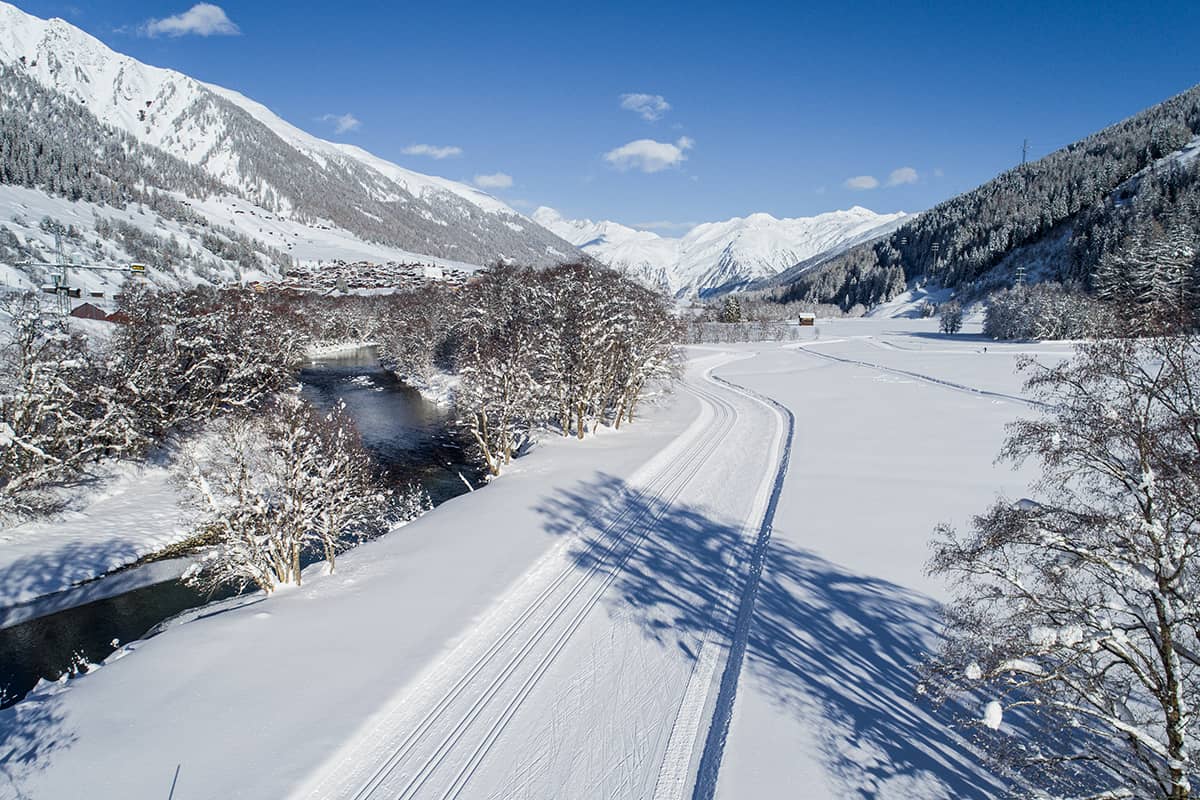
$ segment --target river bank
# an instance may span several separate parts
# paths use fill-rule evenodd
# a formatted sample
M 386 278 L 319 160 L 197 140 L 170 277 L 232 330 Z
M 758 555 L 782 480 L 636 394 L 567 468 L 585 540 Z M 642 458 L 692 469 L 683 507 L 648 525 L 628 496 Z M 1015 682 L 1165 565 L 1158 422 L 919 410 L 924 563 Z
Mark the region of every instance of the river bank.
M 214 599 L 184 585 L 179 579 L 191 563 L 193 528 L 165 458 L 147 465 L 113 465 L 63 514 L 0 532 L 0 707 L 16 702 L 41 679 L 53 680 L 103 660 L 124 642 L 143 638 L 177 613 L 209 603 Z M 340 349 L 307 365 L 299 375 L 302 394 L 320 410 L 344 403 L 366 446 L 394 485 L 421 485 L 435 506 L 483 482 L 451 426 L 446 412 L 380 366 L 373 348 Z

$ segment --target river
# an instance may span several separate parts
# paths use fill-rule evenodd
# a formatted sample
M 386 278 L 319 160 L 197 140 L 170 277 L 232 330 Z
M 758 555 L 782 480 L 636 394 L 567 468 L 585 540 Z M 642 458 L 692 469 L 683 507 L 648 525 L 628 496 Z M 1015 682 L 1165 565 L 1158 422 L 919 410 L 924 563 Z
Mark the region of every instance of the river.
M 62 609 L 0 629 L 0 708 L 17 703 L 43 678 L 53 680 L 87 663 L 99 663 L 122 644 L 157 634 L 169 620 L 185 611 L 234 596 L 232 590 L 210 598 L 176 579 L 156 580 L 154 563 L 105 576 L 76 588 L 34 601 L 26 616 L 40 614 L 42 609 Z M 397 486 L 419 483 L 435 505 L 468 490 L 468 483 L 479 486 L 482 476 L 467 458 L 463 441 L 456 434 L 445 411 L 381 367 L 373 348 L 313 360 L 300 374 L 302 395 L 323 411 L 342 401 L 365 446 Z

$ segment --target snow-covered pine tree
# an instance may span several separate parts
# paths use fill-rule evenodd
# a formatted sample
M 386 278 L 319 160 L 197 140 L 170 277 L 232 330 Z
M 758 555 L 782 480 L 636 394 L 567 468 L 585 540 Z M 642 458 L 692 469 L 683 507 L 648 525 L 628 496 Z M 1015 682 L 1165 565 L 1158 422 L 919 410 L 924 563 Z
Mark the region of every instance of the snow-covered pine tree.
M 740 299 L 735 295 L 730 294 L 726 297 L 723 303 L 720 317 L 720 321 L 726 323 L 739 323 L 743 321 L 743 314 Z

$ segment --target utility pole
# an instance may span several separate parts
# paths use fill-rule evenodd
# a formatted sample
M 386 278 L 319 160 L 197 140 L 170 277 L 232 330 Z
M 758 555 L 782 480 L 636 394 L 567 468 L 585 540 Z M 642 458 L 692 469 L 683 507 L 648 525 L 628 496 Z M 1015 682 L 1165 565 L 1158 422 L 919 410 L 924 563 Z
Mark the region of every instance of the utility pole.
M 1029 147 L 1029 141 L 1026 137 L 1023 141 L 1022 154 L 1022 166 L 1026 165 L 1028 153 Z
M 1016 267 L 1015 284 L 1017 287 L 1021 287 L 1025 286 L 1026 272 L 1025 268 L 1022 264 Z
M 16 266 L 56 268 L 58 272 L 53 275 L 53 284 L 41 286 L 43 292 L 56 295 L 60 311 L 64 317 L 69 316 L 71 311 L 71 299 L 81 298 L 81 288 L 70 286 L 69 269 L 92 271 L 113 271 L 144 275 L 147 269 L 145 265 L 134 263 L 124 267 L 83 264 L 71 264 L 63 257 L 61 233 L 56 233 L 56 263 L 25 261 Z

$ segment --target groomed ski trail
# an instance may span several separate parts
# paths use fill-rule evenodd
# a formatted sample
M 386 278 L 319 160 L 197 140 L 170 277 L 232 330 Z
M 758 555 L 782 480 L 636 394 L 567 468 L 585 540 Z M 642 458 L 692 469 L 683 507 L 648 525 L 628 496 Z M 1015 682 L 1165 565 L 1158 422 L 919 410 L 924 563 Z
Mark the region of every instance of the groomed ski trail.
M 703 366 L 682 385 L 700 401 L 700 414 L 678 438 L 641 468 L 603 508 L 609 521 L 591 531 L 586 569 L 568 551 L 579 544 L 590 520 L 585 520 L 525 573 L 483 619 L 409 685 L 401 689 L 373 720 L 326 762 L 293 797 L 355 800 L 502 796 L 493 784 L 473 780 L 500 742 L 534 764 L 549 757 L 540 750 L 601 748 L 605 755 L 593 766 L 589 757 L 582 784 L 554 786 L 559 797 L 622 796 L 677 800 L 690 794 L 713 711 L 713 702 L 729 652 L 733 612 L 743 608 L 757 577 L 749 561 L 765 534 L 765 521 L 789 431 L 779 411 L 763 400 L 711 376 L 713 369 L 753 354 L 727 352 L 702 359 Z M 732 487 L 752 467 L 756 472 L 749 498 L 735 498 L 747 510 L 739 513 L 743 544 L 724 563 L 726 602 L 718 603 L 713 624 L 703 633 L 684 683 L 638 686 L 642 693 L 674 693 L 660 700 L 665 711 L 653 720 L 628 720 L 629 731 L 603 730 L 602 741 L 556 741 L 553 734 L 532 738 L 510 730 L 519 712 L 546 714 L 527 700 L 537 690 L 557 704 L 558 687 L 542 684 L 566 647 L 589 647 L 589 638 L 618 640 L 592 646 L 622 653 L 618 680 L 653 682 L 660 678 L 650 664 L 638 663 L 637 647 L 621 647 L 626 630 L 595 611 L 645 540 L 656 535 L 656 523 L 680 503 L 694 503 L 693 495 L 714 475 Z M 738 446 L 753 431 L 761 435 L 763 423 L 770 423 L 769 446 L 753 454 Z M 630 774 L 612 776 L 612 762 Z M 585 622 L 590 637 L 579 637 Z

